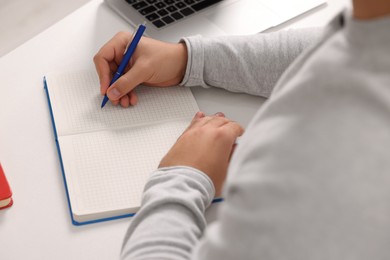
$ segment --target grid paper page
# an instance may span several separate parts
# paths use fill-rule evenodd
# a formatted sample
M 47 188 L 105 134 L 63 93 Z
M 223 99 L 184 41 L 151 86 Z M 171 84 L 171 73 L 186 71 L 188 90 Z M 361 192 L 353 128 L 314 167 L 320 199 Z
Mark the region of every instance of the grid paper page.
M 80 133 L 135 126 L 153 123 L 186 118 L 192 118 L 199 109 L 190 89 L 182 87 L 158 88 L 153 88 L 141 86 L 135 89 L 139 99 L 137 106 L 125 108 L 108 103 L 103 109 L 100 108 L 103 97 L 100 95 L 98 79 L 94 71 L 83 71 L 57 74 L 49 74 L 46 78 L 49 93 L 58 136 L 69 135 Z
M 64 163 L 68 187 L 73 214 L 82 219 L 84 215 L 91 215 L 90 218 L 98 218 L 121 214 L 134 213 L 140 205 L 142 192 L 147 179 L 152 171 L 156 169 L 161 159 L 188 125 L 188 120 L 181 120 L 174 122 L 166 122 L 161 124 L 123 129 L 96 132 L 87 134 L 59 137 L 61 150 L 63 154 L 62 158 Z
M 57 133 L 58 142 L 64 169 L 69 198 L 72 208 L 73 218 L 79 222 L 124 215 L 130 213 L 135 213 L 140 205 L 142 191 L 150 173 L 157 168 L 158 164 L 162 158 L 189 124 L 195 114 L 199 109 L 190 90 L 186 88 L 176 87 L 161 89 L 157 88 L 137 87 L 139 102 L 135 107 L 125 108 L 108 104 L 102 110 L 100 106 L 103 98 L 100 94 L 98 79 L 95 73 L 90 71 L 82 71 L 73 73 L 52 74 L 46 77 L 47 88 Z

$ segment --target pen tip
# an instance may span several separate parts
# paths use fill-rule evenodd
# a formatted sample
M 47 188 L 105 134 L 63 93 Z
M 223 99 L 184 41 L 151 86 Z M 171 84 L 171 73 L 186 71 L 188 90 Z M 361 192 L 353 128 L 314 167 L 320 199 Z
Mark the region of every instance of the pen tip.
M 108 97 L 105 95 L 101 105 L 101 108 L 103 108 L 107 102 L 108 101 Z

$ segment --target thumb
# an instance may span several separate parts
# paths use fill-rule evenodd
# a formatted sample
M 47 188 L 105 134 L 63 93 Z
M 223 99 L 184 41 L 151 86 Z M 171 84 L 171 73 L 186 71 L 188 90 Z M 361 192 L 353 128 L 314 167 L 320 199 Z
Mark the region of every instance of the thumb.
M 113 84 L 108 88 L 107 93 L 108 98 L 113 101 L 117 101 L 118 100 L 125 95 L 129 93 L 136 87 L 145 81 L 146 76 L 145 74 L 145 70 L 141 70 L 138 66 L 133 66 L 128 72 L 123 75 Z

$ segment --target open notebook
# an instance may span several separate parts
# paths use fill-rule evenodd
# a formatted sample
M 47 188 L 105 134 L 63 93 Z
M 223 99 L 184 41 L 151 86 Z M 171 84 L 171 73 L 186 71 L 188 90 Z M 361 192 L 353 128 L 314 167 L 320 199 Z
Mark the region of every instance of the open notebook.
M 99 93 L 99 82 L 94 72 L 84 71 L 68 73 L 53 74 L 45 76 L 45 87 L 51 112 L 54 130 L 73 224 L 79 225 L 114 219 L 133 215 L 140 206 L 142 192 L 145 184 L 151 172 L 156 169 L 161 159 L 188 125 L 199 108 L 190 90 L 182 87 L 160 88 L 140 87 L 136 89 L 140 101 L 136 106 L 128 108 L 116 107 L 108 104 L 101 110 L 102 97 Z

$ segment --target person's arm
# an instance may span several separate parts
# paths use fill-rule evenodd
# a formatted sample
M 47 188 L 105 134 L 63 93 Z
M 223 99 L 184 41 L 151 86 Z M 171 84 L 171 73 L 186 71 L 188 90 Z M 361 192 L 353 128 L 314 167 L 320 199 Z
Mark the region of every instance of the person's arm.
M 261 33 L 254 35 L 243 36 L 203 37 L 197 36 L 185 38 L 182 41 L 186 43 L 188 55 L 187 70 L 181 85 L 188 86 L 219 87 L 234 92 L 243 92 L 260 96 L 269 97 L 276 82 L 289 65 L 305 50 L 319 41 L 324 32 L 325 28 L 306 28 L 302 29 L 294 29 L 269 33 Z
M 228 165 L 236 137 L 242 134 L 243 130 L 238 124 L 227 119 L 220 112 L 213 116 L 205 116 L 202 112 L 198 112 L 191 124 L 160 163 L 160 168 L 154 172 L 146 185 L 142 200 L 142 206 L 134 218 L 125 237 L 121 255 L 121 259 L 189 259 L 193 249 L 202 235 L 206 225 L 204 214 L 206 209 L 210 204 L 215 194 L 219 195 L 225 178 Z
M 183 39 L 182 43 L 175 44 L 163 42 L 143 37 L 137 47 L 129 65 L 122 76 L 110 87 L 109 84 L 112 76 L 120 62 L 127 45 L 132 35 L 128 32 L 120 32 L 104 45 L 94 57 L 95 66 L 100 80 L 100 91 L 102 95 L 106 94 L 113 104 L 125 107 L 137 104 L 138 98 L 132 90 L 140 84 L 151 86 L 166 87 L 180 84 L 187 86 L 220 87 L 235 92 L 241 92 L 268 97 L 278 79 L 285 70 L 303 50 L 307 49 L 318 41 L 323 33 L 324 28 L 313 28 L 309 29 L 297 29 L 245 36 L 230 36 L 209 38 L 191 37 Z
M 124 239 L 121 255 L 121 259 L 190 259 L 191 253 L 193 248 L 201 237 L 206 226 L 206 221 L 204 215 L 206 209 L 210 204 L 215 195 L 214 187 L 207 175 L 193 168 L 187 167 L 166 167 L 158 170 L 153 173 L 145 188 L 142 201 L 142 207 L 133 219 Z

